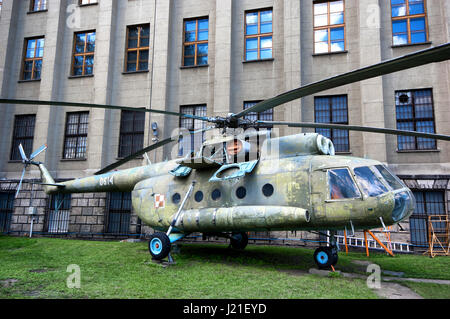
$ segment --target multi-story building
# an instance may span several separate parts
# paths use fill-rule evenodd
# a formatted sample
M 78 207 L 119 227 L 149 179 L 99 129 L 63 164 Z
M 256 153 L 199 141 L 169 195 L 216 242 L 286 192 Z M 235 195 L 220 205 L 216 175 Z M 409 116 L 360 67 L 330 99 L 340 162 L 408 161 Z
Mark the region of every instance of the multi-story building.
M 141 107 L 212 116 L 238 112 L 254 103 L 309 83 L 412 52 L 450 42 L 450 2 L 425 0 L 332 0 L 328 1 L 292 0 L 127 0 L 120 1 L 90 0 L 4 0 L 1 7 L 0 26 L 0 69 L 1 97 L 6 98 L 50 100 Z M 152 143 L 155 131 L 160 139 L 181 125 L 189 129 L 201 127 L 201 123 L 150 113 L 67 107 L 1 105 L 0 132 L 0 227 L 2 232 L 23 233 L 29 230 L 31 217 L 27 213 L 30 206 L 37 207 L 38 217 L 33 230 L 45 234 L 74 234 L 78 236 L 134 235 L 147 231 L 131 211 L 130 194 L 74 194 L 59 201 L 45 195 L 39 187 L 27 183 L 16 201 L 13 194 L 23 169 L 17 147 L 21 142 L 28 154 L 45 142 L 49 149 L 38 157 L 57 180 L 83 177 Z M 441 62 L 348 85 L 297 100 L 263 113 L 250 115 L 268 120 L 336 123 L 405 129 L 450 134 L 450 62 Z M 384 162 L 413 189 L 417 200 L 417 209 L 411 220 L 392 230 L 393 237 L 421 248 L 427 244 L 427 215 L 449 213 L 450 143 L 419 138 L 334 130 L 317 130 L 333 139 L 338 153 L 371 158 Z M 153 162 L 171 157 L 172 145 L 148 155 Z M 26 174 L 26 181 L 39 179 L 39 172 L 31 167 Z M 280 135 L 298 133 L 301 129 L 280 127 Z M 122 167 L 142 165 L 143 158 L 137 158 Z M 288 233 L 276 236 L 301 238 L 305 235 Z

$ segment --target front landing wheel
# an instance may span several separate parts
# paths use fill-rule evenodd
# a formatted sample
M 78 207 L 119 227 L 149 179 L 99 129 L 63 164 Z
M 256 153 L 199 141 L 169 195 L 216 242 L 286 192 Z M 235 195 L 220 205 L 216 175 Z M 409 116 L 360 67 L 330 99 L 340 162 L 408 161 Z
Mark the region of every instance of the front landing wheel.
M 160 232 L 151 235 L 149 243 L 149 251 L 153 258 L 153 259 L 157 260 L 161 260 L 168 256 L 169 253 L 171 248 L 171 245 L 169 237 L 164 233 Z
M 338 254 L 331 249 L 331 247 L 320 247 L 315 250 L 314 255 L 314 260 L 319 268 L 319 269 L 323 269 L 330 268 L 331 266 L 336 264 L 338 260 Z
M 248 242 L 248 237 L 246 233 L 244 232 L 240 232 L 242 233 L 233 233 L 230 238 L 230 242 L 231 246 L 235 249 L 242 250 L 247 246 Z

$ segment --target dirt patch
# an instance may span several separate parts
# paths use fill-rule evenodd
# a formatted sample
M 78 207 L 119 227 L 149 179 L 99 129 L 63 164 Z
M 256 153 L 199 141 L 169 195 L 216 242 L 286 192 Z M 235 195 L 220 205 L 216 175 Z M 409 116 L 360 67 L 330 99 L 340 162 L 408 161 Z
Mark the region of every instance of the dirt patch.
M 4 288 L 10 287 L 15 285 L 14 284 L 18 282 L 19 280 L 11 278 L 10 279 L 0 280 L 0 285 Z
M 382 282 L 381 284 L 381 288 L 379 289 L 373 289 L 374 292 L 379 296 L 383 298 L 390 299 L 425 299 L 419 295 L 412 290 L 407 287 L 404 286 L 396 283 L 390 283 Z
M 54 271 L 57 269 L 31 269 L 33 270 L 29 270 L 29 272 L 36 273 L 44 273 L 50 271 Z
M 277 269 L 278 271 L 291 275 L 298 276 L 302 276 L 307 274 L 307 272 L 301 270 L 293 269 Z

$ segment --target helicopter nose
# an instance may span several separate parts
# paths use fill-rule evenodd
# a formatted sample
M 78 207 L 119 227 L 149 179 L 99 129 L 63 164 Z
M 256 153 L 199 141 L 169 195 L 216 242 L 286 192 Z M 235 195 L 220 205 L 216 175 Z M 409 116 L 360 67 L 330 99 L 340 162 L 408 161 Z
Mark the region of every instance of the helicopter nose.
M 403 191 L 395 194 L 394 197 L 395 202 L 393 211 L 392 212 L 392 218 L 394 222 L 398 222 L 403 220 L 409 217 L 413 213 L 415 206 L 415 199 L 413 195 L 410 190 L 406 191 Z

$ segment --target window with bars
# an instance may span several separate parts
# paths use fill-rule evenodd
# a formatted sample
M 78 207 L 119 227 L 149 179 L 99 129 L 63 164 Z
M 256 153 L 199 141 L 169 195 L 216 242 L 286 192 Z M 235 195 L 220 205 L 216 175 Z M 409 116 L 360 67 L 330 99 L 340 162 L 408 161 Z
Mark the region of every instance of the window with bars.
M 106 220 L 107 221 L 106 228 L 108 233 L 117 234 L 128 234 L 130 227 L 130 218 L 132 210 L 131 193 L 129 192 L 113 192 L 108 194 L 108 214 Z
M 314 16 L 314 53 L 317 54 L 324 53 L 345 51 L 345 11 L 344 0 L 338 1 L 316 1 L 313 6 Z
M 200 18 L 184 20 L 183 37 L 183 66 L 193 66 L 208 65 L 208 46 L 209 24 L 209 20 L 206 16 L 205 18 Z
M 416 206 L 414 212 L 409 219 L 410 225 L 411 244 L 419 246 L 428 246 L 428 216 L 433 215 L 446 215 L 447 213 L 445 207 L 445 195 L 444 191 L 413 191 L 413 194 L 416 200 Z
M 143 148 L 144 135 L 145 119 L 145 113 L 137 111 L 122 111 L 121 118 L 120 128 L 119 151 L 118 157 L 123 158 L 128 156 L 138 151 Z
M 245 61 L 269 59 L 273 58 L 272 48 L 273 50 L 273 29 L 272 20 L 273 22 L 272 8 L 253 11 L 247 11 L 245 14 Z
M 44 37 L 37 38 L 30 38 L 25 40 L 24 52 L 23 59 L 22 69 L 22 73 L 21 80 L 39 80 L 41 77 L 42 64 L 44 48 Z
M 392 31 L 393 37 L 393 45 L 402 45 L 419 43 L 423 43 L 428 41 L 426 4 L 425 0 L 391 0 Z
M 263 121 L 273 121 L 273 109 L 268 109 L 268 110 L 261 112 L 257 113 L 255 112 L 251 112 L 245 115 L 244 118 L 250 120 L 254 121 L 258 120 Z M 248 102 L 244 102 L 244 110 L 245 110 L 252 107 L 262 101 L 246 101 Z M 274 127 L 271 125 L 267 125 L 269 126 L 259 126 L 261 127 L 270 128 Z
M 145 24 L 147 25 L 129 26 L 127 28 L 127 39 L 126 62 L 126 66 L 125 68 L 126 72 L 130 72 L 143 71 L 148 70 L 149 48 L 149 40 L 150 24 Z
M 48 201 L 49 205 L 48 207 L 47 224 L 47 231 L 50 233 L 55 233 L 60 234 L 67 233 L 69 229 L 70 216 L 71 200 L 71 194 L 58 194 L 50 196 Z
M 16 115 L 14 122 L 13 136 L 10 160 L 22 160 L 19 150 L 19 145 L 22 144 L 26 155 L 30 155 L 32 152 L 34 135 L 35 123 L 36 115 L 32 114 L 33 115 Z
M 179 156 L 185 156 L 186 154 L 191 153 L 200 148 L 205 139 L 205 132 L 194 133 L 194 131 L 200 130 L 206 128 L 206 123 L 207 122 L 188 118 L 184 118 L 180 117 L 180 123 L 179 121 L 180 128 L 184 128 L 189 130 L 191 136 L 190 140 L 184 140 L 183 137 L 180 137 L 179 142 Z M 206 105 L 192 105 L 190 106 L 180 106 L 180 113 L 193 115 L 200 116 L 206 116 Z
M 433 106 L 432 89 L 422 89 L 420 90 L 397 91 L 395 95 L 396 105 L 396 113 L 397 129 L 430 133 L 435 133 L 434 110 Z M 398 150 L 432 150 L 437 148 L 436 140 L 432 139 L 409 136 L 398 136 Z
M 74 38 L 74 45 L 72 67 L 72 76 L 80 76 L 91 75 L 93 74 L 94 60 L 95 45 L 96 31 L 90 31 L 88 32 L 83 32 L 75 33 Z
M 31 12 L 42 11 L 47 10 L 47 0 L 31 0 L 30 3 L 30 10 Z
M 12 192 L 0 192 L 0 233 L 3 232 L 7 232 L 10 230 L 11 218 L 13 213 L 14 205 L 14 196 L 16 195 Z
M 337 96 L 315 97 L 315 107 L 314 105 L 315 113 L 315 123 L 348 124 L 348 116 L 347 95 L 340 95 L 342 96 Z M 336 152 L 348 152 L 350 151 L 348 130 L 332 129 L 327 129 L 317 128 L 316 132 L 331 139 L 334 145 Z
M 86 159 L 87 142 L 88 126 L 89 112 L 74 112 L 72 113 L 67 113 L 65 133 L 63 155 L 63 159 Z

